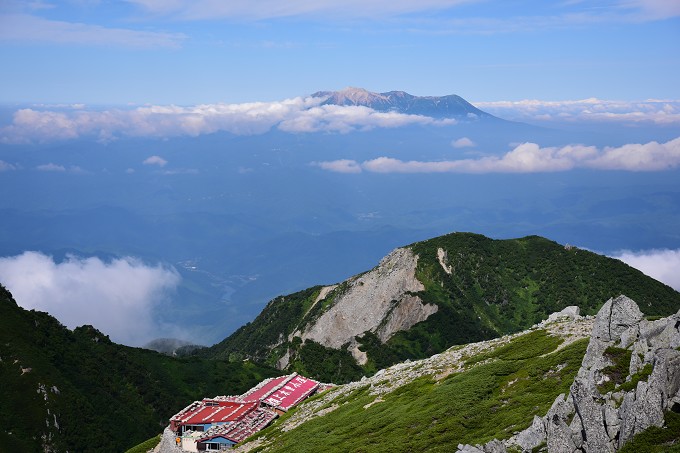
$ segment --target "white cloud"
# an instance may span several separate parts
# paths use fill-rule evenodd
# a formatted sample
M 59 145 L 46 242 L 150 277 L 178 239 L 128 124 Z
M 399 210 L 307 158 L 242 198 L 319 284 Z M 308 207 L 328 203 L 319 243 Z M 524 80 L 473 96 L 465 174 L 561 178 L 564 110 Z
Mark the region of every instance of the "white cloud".
M 478 0 L 345 0 L 341 2 L 334 0 L 291 0 L 283 2 L 275 0 L 260 0 L 255 2 L 246 0 L 217 1 L 213 0 L 128 0 L 149 12 L 155 14 L 167 15 L 180 20 L 193 20 L 223 18 L 269 19 L 273 18 L 301 16 L 344 18 L 377 18 L 424 12 L 434 12 L 454 8 L 461 5 L 478 2 Z M 594 8 L 588 4 L 579 6 L 580 2 L 562 2 L 562 6 L 575 6 L 560 16 L 543 16 L 531 17 L 536 23 L 546 22 L 589 23 L 607 21 L 657 20 L 680 15 L 680 8 L 675 0 L 620 0 L 613 4 Z M 493 18 L 482 17 L 478 18 L 465 18 L 489 27 L 485 22 L 502 22 Z M 521 17 L 513 17 L 504 21 L 504 28 L 510 27 L 520 19 L 530 19 Z M 470 26 L 462 18 L 463 26 Z
M 317 166 L 325 170 L 341 173 L 360 173 L 362 169 L 359 163 L 354 160 L 342 159 L 341 160 L 322 162 L 315 162 L 311 165 Z
M 167 48 L 178 48 L 186 37 L 182 34 L 115 28 L 109 28 L 98 25 L 51 20 L 28 14 L 1 14 L 0 19 L 0 41 L 37 42 L 64 44 L 75 44 L 95 46 L 113 46 L 144 49 Z
M 647 250 L 635 252 L 631 251 L 622 251 L 617 253 L 612 256 L 641 271 L 647 275 L 670 286 L 680 292 L 680 250 L 675 250 L 663 249 L 661 250 Z
M 51 163 L 46 164 L 42 164 L 35 167 L 37 171 L 48 172 L 52 172 L 63 173 L 65 172 L 77 174 L 82 174 L 87 173 L 85 170 L 78 166 L 73 165 L 68 167 L 68 168 L 62 165 Z
M 16 166 L 7 162 L 0 160 L 0 172 L 14 170 L 16 170 Z
M 0 129 L 0 143 L 26 143 L 73 139 L 85 136 L 92 136 L 106 142 L 121 136 L 152 137 L 195 136 L 223 131 L 239 135 L 262 134 L 275 127 L 288 132 L 301 133 L 325 131 L 342 133 L 379 127 L 388 128 L 410 125 L 449 125 L 457 123 L 452 119 L 439 120 L 419 115 L 409 115 L 392 112 L 378 112 L 367 107 L 351 106 L 320 105 L 324 99 L 311 97 L 303 98 L 299 97 L 278 102 L 261 102 L 237 104 L 207 104 L 188 107 L 171 106 L 147 106 L 129 110 L 117 110 L 91 111 L 84 110 L 62 111 L 22 109 L 15 112 L 11 124 Z
M 458 139 L 451 142 L 451 146 L 455 148 L 475 147 L 476 145 L 472 140 L 466 137 L 463 137 Z
M 680 125 L 680 100 L 663 100 L 651 99 L 643 101 L 626 101 L 604 100 L 593 98 L 579 100 L 551 101 L 531 100 L 480 102 L 474 102 L 475 106 L 492 114 L 506 119 L 518 121 L 551 122 L 611 122 L 637 124 L 675 125 Z
M 155 155 L 149 157 L 143 161 L 143 164 L 148 165 L 156 165 L 162 167 L 163 167 L 169 162 L 162 157 Z
M 58 263 L 51 257 L 38 252 L 25 252 L 17 256 L 0 258 L 0 282 L 12 292 L 18 304 L 27 309 L 45 310 L 71 329 L 88 323 L 110 336 L 112 340 L 130 345 L 140 345 L 158 336 L 158 327 L 152 318 L 152 309 L 177 287 L 181 278 L 174 269 L 159 265 L 149 266 L 136 259 L 128 257 L 105 262 L 96 257 L 88 258 L 68 257 L 65 261 Z
M 419 115 L 410 115 L 393 112 L 379 112 L 364 106 L 350 106 L 325 105 L 301 110 L 293 117 L 282 121 L 278 128 L 287 132 L 315 132 L 322 131 L 346 133 L 357 129 L 366 130 L 378 127 L 385 128 L 393 128 L 416 124 L 427 125 L 449 125 L 456 124 L 456 119 L 437 120 L 433 118 Z
M 525 143 L 517 145 L 513 150 L 501 156 L 489 156 L 476 159 L 466 159 L 447 161 L 404 161 L 388 157 L 381 157 L 360 163 L 348 160 L 340 160 L 314 163 L 314 165 L 329 171 L 358 173 L 364 171 L 379 173 L 522 173 L 566 171 L 578 168 L 590 168 L 604 170 L 645 171 L 658 171 L 680 167 L 680 137 L 665 143 L 650 142 L 645 144 L 629 144 L 619 147 L 610 147 L 600 150 L 593 146 L 575 145 L 542 148 L 534 143 Z
M 293 0 L 289 1 L 267 0 L 260 0 L 256 2 L 245 0 L 218 1 L 210 0 L 129 0 L 155 14 L 163 14 L 186 20 L 225 18 L 239 18 L 262 19 L 297 16 L 333 15 L 333 17 L 359 17 L 364 18 L 381 16 L 382 17 L 415 12 L 447 9 L 463 4 L 475 2 L 477 0 L 373 0 L 369 2 L 361 0 L 345 0 L 341 2 L 334 0 Z
M 40 171 L 51 172 L 65 172 L 66 168 L 62 165 L 60 165 L 52 163 L 47 163 L 49 164 L 45 164 L 39 165 L 35 168 Z
M 624 0 L 622 3 L 623 6 L 631 8 L 637 8 L 643 13 L 645 18 L 649 20 L 654 20 L 665 19 L 680 16 L 680 3 L 676 0 Z

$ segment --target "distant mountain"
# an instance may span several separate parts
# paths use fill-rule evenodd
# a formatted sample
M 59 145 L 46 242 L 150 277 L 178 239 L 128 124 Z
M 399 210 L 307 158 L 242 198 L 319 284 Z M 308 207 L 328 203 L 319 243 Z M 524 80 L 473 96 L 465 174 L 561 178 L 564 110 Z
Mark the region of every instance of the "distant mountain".
M 321 105 L 364 106 L 383 112 L 392 111 L 405 114 L 420 115 L 438 118 L 463 118 L 472 119 L 476 118 L 497 119 L 491 115 L 475 107 L 460 96 L 455 95 L 439 96 L 415 96 L 403 91 L 393 91 L 382 93 L 371 92 L 361 88 L 354 88 L 350 87 L 339 91 L 322 91 L 314 93 L 313 97 L 326 98 Z
M 534 236 L 509 240 L 493 240 L 477 234 L 455 233 L 396 249 L 373 269 L 336 285 L 315 287 L 272 300 L 254 321 L 244 326 L 222 342 L 201 352 L 209 357 L 239 359 L 248 357 L 288 370 L 294 370 L 325 381 L 346 382 L 403 360 L 424 358 L 440 352 L 453 345 L 488 339 L 525 329 L 567 306 L 578 305 L 584 314 L 595 314 L 606 299 L 628 293 L 651 315 L 668 315 L 680 309 L 680 293 L 617 260 Z
M 49 314 L 21 309 L 6 289 L 0 285 L 0 407 L 0 452 L 120 452 L 152 436 L 167 425 L 169 417 L 192 401 L 207 396 L 242 393 L 263 379 L 277 374 L 276 370 L 245 362 L 232 363 L 194 358 L 176 359 L 148 350 L 117 345 L 91 326 L 83 326 L 70 331 Z

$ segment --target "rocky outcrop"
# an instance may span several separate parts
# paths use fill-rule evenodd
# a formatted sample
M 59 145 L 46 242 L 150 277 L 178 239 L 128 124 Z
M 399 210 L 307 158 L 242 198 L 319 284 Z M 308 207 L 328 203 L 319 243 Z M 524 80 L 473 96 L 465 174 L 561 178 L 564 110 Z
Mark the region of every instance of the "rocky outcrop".
M 498 450 L 498 444 L 493 442 L 494 451 L 505 451 L 506 447 L 530 451 L 545 444 L 549 453 L 586 453 L 615 452 L 635 435 L 652 426 L 663 426 L 665 411 L 680 409 L 680 312 L 667 318 L 648 322 L 635 302 L 626 296 L 620 296 L 606 302 L 599 312 L 594 324 L 589 344 L 580 369 L 572 385 L 568 396 L 560 395 L 544 418 L 535 417 L 531 426 L 503 443 L 503 450 Z M 459 446 L 459 451 L 487 451 L 488 444 L 466 450 L 469 446 Z
M 302 332 L 296 332 L 294 336 L 300 336 L 303 340 L 310 339 L 325 346 L 337 349 L 348 343 L 353 344 L 355 336 L 363 334 L 368 331 L 374 332 L 384 343 L 397 331 L 407 330 L 415 324 L 426 319 L 439 309 L 436 305 L 423 303 L 415 293 L 425 289 L 415 276 L 418 258 L 410 249 L 402 248 L 395 250 L 383 259 L 377 267 L 369 272 L 350 279 L 344 292 L 334 295 L 335 299 L 330 307 L 311 324 L 305 327 Z M 357 351 L 355 357 L 360 364 L 365 360 L 358 349 L 350 347 L 350 351 Z

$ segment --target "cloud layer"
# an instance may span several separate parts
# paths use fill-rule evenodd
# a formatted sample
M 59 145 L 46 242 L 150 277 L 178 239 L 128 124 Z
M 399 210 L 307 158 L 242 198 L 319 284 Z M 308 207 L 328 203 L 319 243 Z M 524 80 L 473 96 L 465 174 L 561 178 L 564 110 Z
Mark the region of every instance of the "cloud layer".
M 158 336 L 158 328 L 152 317 L 153 308 L 178 286 L 181 277 L 174 269 L 161 266 L 149 266 L 136 259 L 128 257 L 105 262 L 96 257 L 88 258 L 68 257 L 65 261 L 58 263 L 51 257 L 38 252 L 26 252 L 17 256 L 0 258 L 0 282 L 12 292 L 18 304 L 27 309 L 45 310 L 71 329 L 89 323 L 111 337 L 115 341 L 130 345 L 140 345 Z
M 51 20 L 28 14 L 0 14 L 0 41 L 34 42 L 42 42 L 54 44 L 76 44 L 92 46 L 111 46 L 144 49 L 167 48 L 178 48 L 187 37 L 183 34 L 116 28 L 110 28 L 98 25 Z
M 373 0 L 369 2 L 358 0 L 347 0 L 340 2 L 333 0 L 296 0 L 283 2 L 275 0 L 262 0 L 255 2 L 244 0 L 233 0 L 226 2 L 218 2 L 211 0 L 196 0 L 190 1 L 176 0 L 171 2 L 160 0 L 131 0 L 131 2 L 137 4 L 152 13 L 168 15 L 187 20 L 193 20 L 223 18 L 236 18 L 265 19 L 281 17 L 319 15 L 338 17 L 363 17 L 388 16 L 423 11 L 440 10 L 454 7 L 463 4 L 472 3 L 476 0 Z
M 490 113 L 509 120 L 539 122 L 608 122 L 642 124 L 671 125 L 680 125 L 680 100 L 615 101 L 590 98 L 581 100 L 551 101 L 532 100 L 510 101 L 474 102 L 477 107 Z
M 457 123 L 452 119 L 439 120 L 424 116 L 403 114 L 392 112 L 380 112 L 361 106 L 320 105 L 324 98 L 299 97 L 278 102 L 261 102 L 237 104 L 207 104 L 188 107 L 172 106 L 149 106 L 128 110 L 87 111 L 83 109 L 67 111 L 22 109 L 15 112 L 12 123 L 0 129 L 0 143 L 26 143 L 94 137 L 105 142 L 122 136 L 149 137 L 195 136 L 223 131 L 239 135 L 262 134 L 275 127 L 287 132 L 299 133 L 318 132 L 337 132 L 344 133 L 375 128 L 391 128 L 409 125 L 449 125 Z
M 49 107 L 20 109 L 14 113 L 11 123 L 0 127 L 0 143 L 32 143 L 93 137 L 104 142 L 123 137 L 161 137 L 196 136 L 223 131 L 238 135 L 252 135 L 265 133 L 273 128 L 293 133 L 330 132 L 345 133 L 376 128 L 394 128 L 411 125 L 433 125 L 444 126 L 457 124 L 455 119 L 437 119 L 420 115 L 410 115 L 393 112 L 379 112 L 364 106 L 321 105 L 323 98 L 309 97 L 299 97 L 275 102 L 258 102 L 235 104 L 204 104 L 192 106 L 147 106 L 130 109 L 89 110 L 83 107 L 63 109 Z M 610 122 L 637 124 L 679 126 L 680 122 L 680 100 L 652 100 L 636 102 L 607 101 L 592 98 L 578 101 L 540 101 L 536 100 L 480 102 L 475 105 L 498 116 L 512 120 L 547 123 Z M 475 143 L 468 138 L 462 137 L 450 143 L 455 148 L 475 147 Z
M 356 161 L 344 159 L 333 161 L 311 163 L 325 170 L 341 173 L 359 173 L 363 171 L 378 173 L 525 173 L 565 171 L 580 168 L 607 170 L 640 171 L 657 171 L 671 169 L 680 167 L 680 137 L 665 143 L 650 142 L 645 144 L 629 144 L 619 147 L 610 147 L 599 149 L 593 146 L 573 145 L 542 148 L 534 143 L 522 143 L 509 152 L 501 156 L 491 156 L 474 159 L 466 159 L 447 161 L 404 161 L 388 157 L 381 157 L 360 163 Z
M 622 251 L 614 255 L 614 257 L 639 270 L 651 277 L 666 284 L 679 291 L 680 291 L 680 250 L 673 250 L 664 249 L 660 250 L 651 250 L 635 252 L 631 251 Z
M 368 18 L 396 16 L 412 13 L 421 13 L 441 11 L 476 2 L 475 0 L 373 0 L 369 2 L 360 0 L 347 0 L 340 2 L 333 0 L 292 0 L 285 2 L 273 0 L 262 0 L 255 2 L 244 0 L 219 1 L 209 0 L 129 0 L 153 14 L 167 15 L 182 20 L 194 20 L 224 18 L 268 19 L 281 17 L 310 16 L 341 18 Z M 585 3 L 579 0 L 561 2 L 560 6 L 564 8 L 565 20 L 588 22 L 610 20 L 659 20 L 680 15 L 680 8 L 675 1 L 663 0 L 620 0 L 609 6 L 594 8 L 587 4 L 580 8 L 578 4 Z M 604 8 L 605 13 L 600 12 Z

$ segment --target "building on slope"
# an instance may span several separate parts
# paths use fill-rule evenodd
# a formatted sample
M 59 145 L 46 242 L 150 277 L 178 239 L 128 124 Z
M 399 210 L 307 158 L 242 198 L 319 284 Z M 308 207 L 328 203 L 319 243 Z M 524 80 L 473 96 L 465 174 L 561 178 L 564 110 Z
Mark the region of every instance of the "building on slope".
M 177 435 L 177 443 L 183 450 L 193 452 L 223 450 L 230 448 L 239 442 L 265 428 L 279 415 L 286 412 L 317 392 L 325 390 L 329 386 L 293 373 L 293 374 L 267 379 L 240 396 L 219 396 L 194 402 L 179 412 L 170 419 L 170 429 Z

